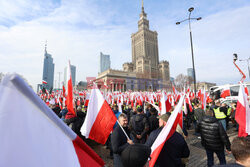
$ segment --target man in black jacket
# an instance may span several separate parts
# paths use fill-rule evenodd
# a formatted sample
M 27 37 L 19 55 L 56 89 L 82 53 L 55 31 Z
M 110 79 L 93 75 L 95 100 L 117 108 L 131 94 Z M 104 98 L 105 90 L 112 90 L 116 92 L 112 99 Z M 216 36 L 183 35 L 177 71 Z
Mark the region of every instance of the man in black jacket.
M 133 144 L 132 140 L 127 139 L 127 138 L 123 131 L 119 125 L 117 125 L 117 126 L 113 132 L 111 136 L 111 142 L 113 151 L 114 163 L 114 167 L 122 167 L 121 154 L 124 149 L 130 144 Z M 128 136 L 129 133 L 128 128 L 127 126 L 128 124 L 127 116 L 123 113 L 119 115 L 118 120 L 120 124 L 123 128 Z
M 146 136 L 149 130 L 149 124 L 145 114 L 144 114 L 142 109 L 140 106 L 137 110 L 137 114 L 132 117 L 129 124 L 129 128 L 131 131 L 131 135 L 130 135 L 134 143 L 139 143 L 144 144 L 146 141 Z
M 178 133 L 179 132 L 174 132 L 174 133 L 165 143 L 157 160 L 155 164 L 155 166 L 160 167 L 182 167 L 186 165 L 182 164 L 182 158 L 187 158 L 189 157 L 190 151 L 185 140 L 184 140 L 183 136 Z M 164 114 L 159 117 L 159 128 L 153 131 L 148 138 L 146 143 L 144 144 L 146 145 L 150 147 L 151 147 L 158 136 L 162 130 L 169 118 L 170 117 L 170 113 L 169 112 L 165 114 Z
M 149 125 L 150 129 L 149 133 L 158 128 L 159 126 L 159 121 L 157 117 L 158 115 L 158 113 L 155 108 L 151 108 L 150 111 L 150 117 L 148 118 L 149 122 Z
M 200 133 L 201 135 L 201 142 L 202 146 L 206 149 L 207 157 L 207 163 L 208 167 L 210 167 L 214 165 L 214 158 L 213 156 L 214 152 L 216 153 L 219 160 L 220 160 L 220 164 L 226 164 L 226 162 L 224 150 L 224 146 L 226 146 L 226 151 L 230 153 L 231 149 L 230 150 L 230 145 L 231 145 L 227 135 L 222 125 L 217 119 L 213 117 L 213 111 L 209 109 L 206 113 L 206 115 L 203 119 L 197 126 L 197 127 L 196 131 Z

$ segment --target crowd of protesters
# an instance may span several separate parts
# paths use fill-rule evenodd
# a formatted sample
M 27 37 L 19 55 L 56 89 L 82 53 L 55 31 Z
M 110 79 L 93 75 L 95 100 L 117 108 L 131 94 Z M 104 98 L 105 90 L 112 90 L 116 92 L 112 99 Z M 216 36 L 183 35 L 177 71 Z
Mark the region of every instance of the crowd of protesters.
M 194 128 L 194 135 L 201 139 L 201 143 L 205 150 L 207 155 L 207 166 L 209 167 L 214 165 L 214 153 L 216 153 L 221 165 L 225 166 L 226 162 L 224 149 L 226 148 L 227 154 L 232 152 L 236 160 L 236 163 L 231 165 L 242 166 L 250 166 L 250 154 L 249 137 L 243 138 L 235 138 L 232 146 L 226 132 L 229 126 L 229 121 L 231 121 L 237 132 L 238 126 L 235 120 L 236 103 L 232 103 L 228 105 L 217 100 L 210 103 L 204 111 L 202 108 L 202 104 L 197 101 L 192 101 L 192 110 L 187 106 L 187 114 L 183 113 L 183 129 L 178 125 L 175 132 L 166 142 L 154 166 L 168 166 L 172 167 L 179 166 L 186 166 L 190 152 L 187 144 L 185 140 L 188 136 L 187 130 Z M 130 166 L 144 166 L 147 159 L 150 154 L 150 148 L 163 128 L 166 124 L 174 108 L 170 109 L 166 114 L 160 115 L 154 106 L 145 102 L 141 105 L 135 105 L 123 103 L 120 107 L 115 100 L 110 106 L 117 118 L 119 123 L 115 125 L 106 143 L 107 148 L 110 149 L 110 153 L 109 158 L 113 159 L 115 167 Z M 80 131 L 80 129 L 84 122 L 87 111 L 87 106 L 84 99 L 80 98 L 79 102 L 75 102 L 75 106 L 76 116 L 71 116 L 67 110 L 67 106 L 60 108 L 58 104 L 48 104 L 51 109 L 80 137 L 85 140 Z M 132 145 L 139 147 L 144 148 L 144 152 L 138 156 L 136 151 L 130 148 Z M 130 155 L 134 155 L 137 159 L 133 160 Z M 240 153 L 240 149 L 246 149 Z M 129 148 L 130 152 L 125 150 Z

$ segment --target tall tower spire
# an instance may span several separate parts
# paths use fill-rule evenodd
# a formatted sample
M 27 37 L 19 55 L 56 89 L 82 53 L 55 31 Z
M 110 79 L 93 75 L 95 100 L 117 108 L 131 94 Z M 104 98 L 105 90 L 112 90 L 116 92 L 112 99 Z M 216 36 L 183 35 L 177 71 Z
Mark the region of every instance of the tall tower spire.
M 47 41 L 46 39 L 45 46 L 45 54 L 47 54 Z
M 142 11 L 144 11 L 144 4 L 143 0 L 142 1 Z

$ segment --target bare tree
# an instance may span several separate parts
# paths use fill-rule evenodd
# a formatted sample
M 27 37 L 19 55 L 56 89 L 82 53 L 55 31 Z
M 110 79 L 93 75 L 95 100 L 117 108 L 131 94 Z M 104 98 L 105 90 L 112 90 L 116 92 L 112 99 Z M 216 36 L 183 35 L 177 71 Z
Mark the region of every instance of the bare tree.
M 175 85 L 177 90 L 183 90 L 185 86 L 186 87 L 187 87 L 188 79 L 188 77 L 182 74 L 180 74 L 176 77 L 175 81 Z

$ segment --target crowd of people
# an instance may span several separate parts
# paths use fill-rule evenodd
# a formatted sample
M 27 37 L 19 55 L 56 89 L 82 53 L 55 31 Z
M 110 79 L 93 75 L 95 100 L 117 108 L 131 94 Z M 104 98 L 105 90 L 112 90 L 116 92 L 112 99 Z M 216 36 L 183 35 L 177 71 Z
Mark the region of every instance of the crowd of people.
M 236 103 L 232 103 L 228 105 L 217 100 L 207 105 L 206 110 L 202 109 L 202 104 L 197 101 L 192 101 L 192 109 L 187 106 L 187 113 L 183 113 L 183 129 L 178 125 L 174 134 L 166 141 L 160 154 L 154 166 L 161 166 L 179 167 L 186 166 L 189 160 L 190 151 L 186 139 L 188 136 L 188 130 L 195 128 L 194 135 L 201 139 L 201 143 L 205 150 L 207 155 L 207 166 L 210 167 L 214 165 L 214 152 L 220 161 L 220 165 L 229 166 L 231 164 L 226 164 L 225 151 L 225 148 L 227 153 L 233 153 L 236 163 L 230 166 L 250 166 L 250 140 L 249 136 L 245 138 L 237 137 L 230 143 L 227 131 L 230 120 L 237 132 L 238 126 L 235 120 Z M 119 104 L 115 101 L 110 106 L 118 120 L 113 129 L 106 143 L 107 148 L 110 150 L 109 158 L 113 159 L 114 165 L 116 167 L 129 166 L 144 166 L 148 159 L 150 154 L 150 148 L 163 128 L 166 124 L 174 108 L 173 106 L 166 114 L 160 115 L 154 106 L 145 102 L 141 105 L 125 104 L 127 103 Z M 78 102 L 75 103 L 76 116 L 72 116 L 67 110 L 67 106 L 61 109 L 57 104 L 49 104 L 53 111 L 79 136 L 84 140 L 85 140 L 80 131 L 80 129 L 86 117 L 87 109 L 84 99 L 80 99 L 80 103 Z M 134 148 L 139 147 L 143 149 L 143 152 L 137 151 L 141 155 L 136 155 L 136 149 L 132 152 L 125 149 L 131 149 L 132 145 Z M 138 158 L 135 159 L 131 158 L 131 155 Z

